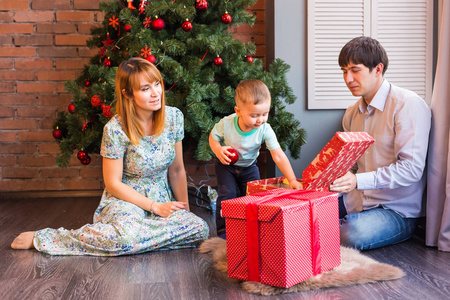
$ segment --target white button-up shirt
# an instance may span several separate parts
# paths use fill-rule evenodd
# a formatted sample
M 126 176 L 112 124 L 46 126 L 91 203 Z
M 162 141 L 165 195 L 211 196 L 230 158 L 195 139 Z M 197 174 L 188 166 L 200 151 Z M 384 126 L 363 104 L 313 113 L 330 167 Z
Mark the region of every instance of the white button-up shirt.
M 411 91 L 397 87 L 385 80 L 368 106 L 362 98 L 348 108 L 343 118 L 343 127 L 345 131 L 366 131 L 375 138 L 375 142 L 357 162 L 357 189 L 343 196 L 348 213 L 352 213 L 378 206 L 391 209 L 405 217 L 418 217 L 422 215 L 422 196 L 425 186 L 426 180 L 424 171 L 426 159 L 431 121 L 431 111 L 423 99 Z

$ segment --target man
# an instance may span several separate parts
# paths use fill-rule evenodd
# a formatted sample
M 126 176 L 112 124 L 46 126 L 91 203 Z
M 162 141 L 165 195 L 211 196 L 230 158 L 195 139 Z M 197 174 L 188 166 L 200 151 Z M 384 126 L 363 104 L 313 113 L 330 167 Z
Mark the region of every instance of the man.
M 410 238 L 414 232 L 418 217 L 422 216 L 422 196 L 426 182 L 424 171 L 431 123 L 431 111 L 423 99 L 413 92 L 393 85 L 383 78 L 388 66 L 388 58 L 386 52 L 377 40 L 362 36 L 353 39 L 342 48 L 339 57 L 339 64 L 342 70 L 345 83 L 353 95 L 362 97 L 347 109 L 343 118 L 343 127 L 345 131 L 366 131 L 375 138 L 375 142 L 358 161 L 353 170 L 335 181 L 330 187 L 330 191 L 344 193 L 340 198 L 340 214 L 341 244 L 361 250 L 372 249 L 400 242 Z

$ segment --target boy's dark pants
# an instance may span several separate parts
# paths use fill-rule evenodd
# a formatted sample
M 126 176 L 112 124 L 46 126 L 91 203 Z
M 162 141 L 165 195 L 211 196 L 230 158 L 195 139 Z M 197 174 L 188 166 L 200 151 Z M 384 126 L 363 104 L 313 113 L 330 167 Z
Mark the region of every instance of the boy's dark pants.
M 216 207 L 216 221 L 217 235 L 219 236 L 225 232 L 225 219 L 221 215 L 221 207 L 222 201 L 239 197 L 246 196 L 247 182 L 260 179 L 259 169 L 256 164 L 256 159 L 253 164 L 247 167 L 242 167 L 231 165 L 224 165 L 217 159 L 215 159 L 215 171 L 218 187 L 218 197 Z

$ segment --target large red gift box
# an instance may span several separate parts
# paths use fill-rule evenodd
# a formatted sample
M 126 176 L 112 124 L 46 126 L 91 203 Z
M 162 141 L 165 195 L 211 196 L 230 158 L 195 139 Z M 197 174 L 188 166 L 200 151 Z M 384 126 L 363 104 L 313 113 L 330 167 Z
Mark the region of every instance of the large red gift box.
M 303 184 L 303 188 L 309 190 L 328 190 L 331 183 L 347 173 L 375 140 L 371 135 L 366 132 L 337 132 L 334 136 L 325 146 L 321 151 L 303 172 L 302 174 Z
M 374 138 L 365 132 L 337 132 L 310 164 L 302 173 L 302 179 L 303 189 L 308 190 L 328 191 L 330 185 L 333 181 L 347 173 L 370 146 L 374 142 Z M 282 184 L 284 177 L 271 178 L 253 181 L 247 183 L 247 195 L 268 190 L 279 188 L 288 188 L 288 186 Z
M 226 219 L 228 276 L 240 280 L 260 282 L 266 284 L 286 288 L 340 265 L 340 237 L 338 213 L 338 197 L 336 193 L 300 190 L 275 189 L 270 191 L 228 200 L 222 202 L 222 214 Z

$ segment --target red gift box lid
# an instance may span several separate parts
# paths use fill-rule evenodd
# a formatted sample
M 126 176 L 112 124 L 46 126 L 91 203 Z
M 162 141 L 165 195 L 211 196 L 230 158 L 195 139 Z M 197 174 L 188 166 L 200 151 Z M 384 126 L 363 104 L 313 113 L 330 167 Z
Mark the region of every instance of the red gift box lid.
M 326 145 L 302 173 L 303 184 L 305 189 L 327 190 L 331 182 L 347 173 L 375 140 L 371 135 L 366 132 L 337 132 L 334 136 Z

